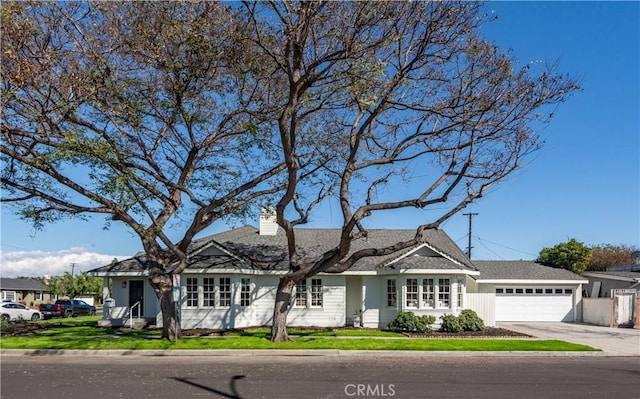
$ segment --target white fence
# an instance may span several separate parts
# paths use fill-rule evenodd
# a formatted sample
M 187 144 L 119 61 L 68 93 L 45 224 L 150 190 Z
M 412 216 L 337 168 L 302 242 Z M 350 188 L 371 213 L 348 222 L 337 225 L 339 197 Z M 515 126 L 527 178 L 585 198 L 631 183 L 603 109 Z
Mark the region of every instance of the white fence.
M 474 310 L 483 321 L 486 326 L 495 326 L 496 323 L 495 318 L 495 293 L 466 293 L 464 308 Z

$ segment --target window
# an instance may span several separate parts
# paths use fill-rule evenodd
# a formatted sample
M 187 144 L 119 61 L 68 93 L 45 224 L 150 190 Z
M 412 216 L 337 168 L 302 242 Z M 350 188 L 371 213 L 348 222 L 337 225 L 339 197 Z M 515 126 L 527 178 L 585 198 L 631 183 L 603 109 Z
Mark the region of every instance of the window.
M 203 278 L 203 302 L 202 307 L 215 307 L 215 278 Z
M 526 290 L 525 288 L 525 293 L 529 294 L 533 294 L 533 289 L 531 288 L 527 288 Z
M 434 279 L 430 278 L 428 279 L 423 279 L 422 292 L 422 306 L 428 308 L 435 308 L 435 296 L 434 283 Z
M 418 279 L 412 278 L 407 279 L 406 288 L 406 307 L 418 307 Z
M 457 306 L 458 308 L 462 308 L 463 288 L 463 280 L 459 279 L 458 281 L 457 279 L 457 289 L 456 294 L 457 292 Z
M 550 288 L 546 288 L 545 290 L 545 294 L 553 294 L 553 289 Z
M 502 288 L 496 288 L 496 294 L 502 294 L 504 293 L 504 289 Z
M 2 300 L 5 301 L 11 301 L 11 302 L 15 301 L 16 293 L 15 291 L 2 291 Z
M 250 299 L 251 283 L 249 278 L 243 278 L 241 279 L 240 300 L 240 306 L 249 306 L 250 304 Z
M 219 305 L 221 307 L 227 307 L 231 306 L 231 285 L 230 278 L 220 278 L 219 291 L 220 298 Z
M 311 306 L 316 307 L 322 307 L 323 296 L 322 279 L 311 279 Z
M 323 307 L 323 292 L 322 279 L 311 279 L 301 281 L 296 284 L 295 293 L 295 298 L 294 307 Z
M 390 307 L 397 307 L 397 291 L 396 280 L 394 279 L 388 279 L 387 282 L 387 306 Z
M 40 291 L 36 291 L 38 292 L 35 292 L 34 298 L 36 301 L 40 301 L 43 300 L 43 293 Z
M 515 291 L 516 294 L 523 294 L 523 292 L 524 292 L 522 288 L 517 288 Z
M 186 278 L 186 307 L 198 307 L 198 285 L 197 278 Z
M 302 307 L 306 307 L 307 305 L 307 298 L 306 281 L 304 280 L 297 283 L 296 286 L 295 302 L 295 306 Z
M 571 289 L 564 289 L 564 294 L 572 294 L 573 290 Z
M 438 279 L 438 308 L 446 308 L 450 307 L 450 279 Z
M 539 288 L 536 288 L 535 291 L 536 294 L 543 294 L 543 289 Z
M 508 294 L 513 294 L 514 290 L 512 288 L 508 288 L 504 291 Z

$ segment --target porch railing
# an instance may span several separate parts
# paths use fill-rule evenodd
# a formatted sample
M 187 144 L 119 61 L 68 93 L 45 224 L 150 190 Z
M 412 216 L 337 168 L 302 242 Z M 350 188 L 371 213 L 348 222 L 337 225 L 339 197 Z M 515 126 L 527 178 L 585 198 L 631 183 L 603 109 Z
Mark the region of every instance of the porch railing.
M 140 301 L 137 302 L 131 306 L 129 312 L 129 318 L 130 328 L 133 329 L 133 316 L 134 310 L 137 306 L 138 309 L 138 312 L 136 318 L 139 319 L 140 317 L 140 310 L 141 312 L 140 305 Z

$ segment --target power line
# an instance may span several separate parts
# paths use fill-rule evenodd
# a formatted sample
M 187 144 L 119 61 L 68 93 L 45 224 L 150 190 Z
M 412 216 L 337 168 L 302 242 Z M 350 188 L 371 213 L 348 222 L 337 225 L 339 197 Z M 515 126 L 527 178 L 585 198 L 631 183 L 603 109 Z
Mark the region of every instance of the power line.
M 483 239 L 478 236 L 476 236 L 476 239 L 480 241 L 484 241 L 513 251 L 522 253 L 536 257 L 539 255 L 535 254 L 532 254 L 532 253 L 520 250 L 510 247 L 494 242 L 493 242 L 489 240 Z

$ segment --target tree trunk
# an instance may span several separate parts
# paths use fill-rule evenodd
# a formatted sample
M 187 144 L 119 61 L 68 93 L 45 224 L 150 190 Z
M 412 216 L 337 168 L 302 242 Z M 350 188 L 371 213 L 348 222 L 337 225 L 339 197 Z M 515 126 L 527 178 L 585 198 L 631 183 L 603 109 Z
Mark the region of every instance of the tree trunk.
M 169 287 L 165 289 L 163 288 L 160 293 L 160 304 L 163 322 L 162 334 L 161 338 L 176 342 L 179 339 L 181 334 L 180 327 L 177 317 L 176 307 L 178 306 L 173 299 L 172 287 L 170 284 Z
M 162 314 L 162 334 L 161 338 L 176 342 L 181 336 L 180 327 L 177 317 L 177 305 L 174 301 L 172 292 L 173 286 L 172 276 L 167 273 L 161 267 L 151 267 L 149 273 L 149 280 L 159 300 Z
M 271 334 L 271 342 L 285 342 L 290 340 L 288 336 L 286 328 L 287 326 L 287 317 L 290 305 L 291 305 L 291 297 L 293 289 L 295 286 L 295 281 L 288 278 L 282 277 L 280 281 L 277 289 L 273 316 L 273 320 Z

